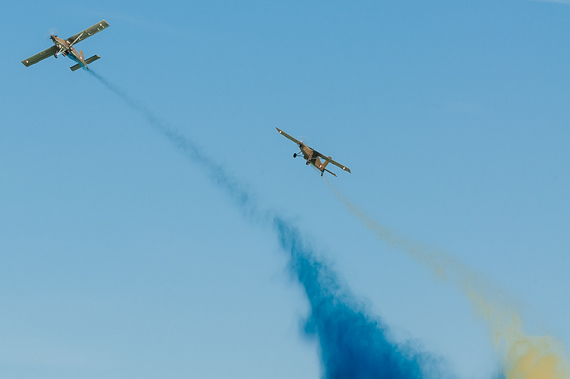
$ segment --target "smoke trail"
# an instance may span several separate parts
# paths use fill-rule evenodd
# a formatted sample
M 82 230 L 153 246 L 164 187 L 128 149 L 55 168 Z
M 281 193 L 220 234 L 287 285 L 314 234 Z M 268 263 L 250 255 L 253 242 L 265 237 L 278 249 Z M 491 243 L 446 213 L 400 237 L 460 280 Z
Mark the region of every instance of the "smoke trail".
M 152 112 L 96 73 L 90 70 L 91 74 L 108 89 L 120 97 L 129 107 L 143 115 L 148 123 L 163 134 L 179 151 L 206 170 L 216 184 L 226 191 L 246 213 L 270 221 L 278 235 L 281 247 L 290 254 L 290 268 L 304 288 L 311 307 L 311 313 L 304 332 L 317 336 L 321 347 L 321 357 L 325 378 L 330 379 L 351 378 L 355 379 L 390 378 L 414 379 L 433 376 L 439 378 L 445 376 L 438 365 L 438 361 L 427 354 L 417 352 L 411 343 L 400 345 L 390 342 L 387 336 L 389 328 L 378 320 L 372 319 L 358 306 L 354 296 L 343 289 L 335 275 L 327 266 L 318 260 L 302 240 L 299 231 L 281 217 L 268 210 L 260 210 L 250 193 L 234 178 L 229 175 L 223 168 L 204 155 L 196 144 L 158 119 Z
M 235 201 L 244 206 L 242 209 L 254 212 L 257 207 L 250 193 L 237 180 L 226 173 L 223 167 L 213 161 L 203 153 L 201 148 L 195 143 L 173 128 L 169 126 L 155 115 L 145 106 L 141 104 L 104 78 L 93 70 L 89 68 L 88 72 L 109 90 L 119 97 L 132 109 L 142 115 L 151 126 L 157 130 L 164 136 L 180 151 L 188 158 L 200 165 L 217 184 L 228 192 Z
M 490 293 L 499 293 L 490 283 L 458 261 L 443 252 L 431 249 L 405 238 L 398 236 L 384 226 L 379 224 L 351 202 L 327 180 L 325 180 L 334 194 L 353 216 L 359 220 L 381 240 L 391 247 L 402 251 L 427 268 L 437 277 L 457 287 L 467 298 L 476 311 L 489 325 L 495 347 L 504 354 L 504 374 L 507 379 L 561 379 L 570 377 L 569 365 L 563 356 L 563 346 L 552 337 L 527 336 L 524 332 L 521 318 L 515 310 L 508 307 L 505 302 L 491 299 Z
M 334 379 L 339 378 L 400 378 L 404 379 L 430 377 L 442 378 L 445 374 L 438 366 L 438 362 L 428 355 L 419 353 L 409 345 L 397 345 L 390 342 L 387 337 L 387 327 L 377 320 L 372 319 L 356 305 L 353 296 L 343 291 L 335 275 L 326 265 L 316 260 L 313 252 L 303 241 L 298 230 L 279 217 L 275 217 L 274 222 L 282 248 L 291 255 L 291 266 L 299 281 L 303 286 L 311 305 L 311 314 L 307 322 L 305 332 L 317 334 L 321 347 L 321 356 L 326 378 Z

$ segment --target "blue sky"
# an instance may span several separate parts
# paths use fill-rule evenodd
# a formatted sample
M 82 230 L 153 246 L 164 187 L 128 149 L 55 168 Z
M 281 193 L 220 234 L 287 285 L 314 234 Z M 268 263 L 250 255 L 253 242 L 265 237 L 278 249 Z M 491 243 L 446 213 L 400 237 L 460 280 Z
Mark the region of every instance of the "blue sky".
M 442 249 L 502 289 L 523 317 L 529 334 L 551 335 L 569 347 L 570 283 L 568 276 L 570 161 L 568 42 L 570 6 L 561 2 L 519 1 L 329 2 L 109 2 L 15 2 L 4 5 L 0 18 L 6 48 L 0 59 L 3 73 L 0 108 L 0 290 L 0 368 L 7 378 L 142 377 L 321 377 L 318 343 L 301 333 L 309 307 L 301 287 L 287 270 L 287 258 L 269 225 L 250 220 L 195 162 L 189 160 L 155 129 L 85 71 L 70 72 L 71 60 L 50 58 L 26 69 L 20 61 L 50 46 L 47 31 L 54 27 L 64 39 L 104 18 L 111 27 L 77 45 L 88 55 L 102 56 L 91 68 L 203 148 L 204 152 L 247 187 L 260 206 L 280 212 L 292 222 L 372 314 L 388 325 L 394 342 L 409 342 L 441 359 L 449 371 L 462 378 L 489 378 L 496 373 L 502 359 L 493 347 L 488 329 L 457 290 L 438 280 L 406 256 L 382 244 L 343 208 L 316 172 L 292 157 L 296 147 L 275 131 L 280 128 L 350 167 L 353 173 L 330 179 L 338 189 L 382 224 L 414 240 Z

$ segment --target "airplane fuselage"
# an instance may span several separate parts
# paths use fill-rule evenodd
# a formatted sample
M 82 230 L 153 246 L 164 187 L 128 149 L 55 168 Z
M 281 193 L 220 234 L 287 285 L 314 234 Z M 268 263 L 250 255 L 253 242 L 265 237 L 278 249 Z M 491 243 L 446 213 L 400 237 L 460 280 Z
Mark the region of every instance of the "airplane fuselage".
M 311 164 L 317 168 L 321 173 L 323 173 L 326 165 L 324 165 L 316 154 L 314 154 L 314 150 L 302 143 L 300 143 L 299 146 L 301 153 L 302 153 L 307 165 Z
M 81 54 L 76 50 L 74 46 L 70 45 L 67 41 L 63 39 L 53 35 L 50 36 L 50 37 L 59 51 L 54 55 L 57 59 L 57 54 L 60 53 L 65 56 L 66 56 L 83 67 L 85 69 L 87 69 L 87 65 L 84 60 Z

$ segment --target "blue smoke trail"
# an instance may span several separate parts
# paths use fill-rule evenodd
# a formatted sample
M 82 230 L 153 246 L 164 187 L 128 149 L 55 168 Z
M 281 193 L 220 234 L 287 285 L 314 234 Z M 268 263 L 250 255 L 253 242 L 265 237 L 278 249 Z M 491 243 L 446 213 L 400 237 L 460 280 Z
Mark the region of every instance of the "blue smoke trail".
M 128 106 L 142 115 L 151 126 L 157 130 L 165 137 L 181 152 L 188 158 L 197 163 L 206 171 L 213 181 L 231 195 L 232 199 L 236 200 L 242 207 L 243 210 L 248 210 L 254 212 L 257 208 L 255 203 L 249 191 L 234 178 L 226 173 L 223 167 L 213 161 L 203 153 L 202 149 L 195 143 L 183 135 L 175 129 L 169 126 L 146 107 L 138 102 L 90 68 L 87 72 L 89 73 L 108 89 L 122 99 Z
M 321 357 L 325 378 L 330 379 L 350 378 L 354 379 L 393 378 L 413 379 L 432 376 L 439 378 L 446 376 L 438 366 L 436 360 L 427 354 L 419 352 L 409 344 L 400 346 L 389 341 L 387 337 L 388 327 L 379 321 L 371 318 L 357 306 L 354 296 L 343 289 L 335 275 L 323 262 L 319 261 L 303 241 L 299 231 L 281 217 L 270 211 L 260 211 L 249 191 L 219 165 L 207 157 L 195 143 L 161 121 L 150 111 L 91 69 L 89 72 L 106 87 L 120 97 L 130 107 L 144 116 L 148 123 L 159 131 L 180 151 L 194 162 L 198 163 L 221 188 L 247 213 L 271 222 L 277 233 L 281 247 L 290 255 L 290 268 L 302 285 L 310 303 L 311 313 L 306 325 L 305 333 L 317 336 L 321 347 Z
M 335 274 L 325 265 L 316 259 L 314 254 L 303 241 L 298 230 L 277 215 L 274 222 L 281 247 L 291 255 L 290 265 L 304 289 L 310 302 L 311 312 L 305 328 L 307 334 L 317 334 L 321 348 L 321 356 L 325 377 L 331 379 L 350 378 L 357 379 L 380 378 L 398 378 L 407 379 L 427 377 L 443 378 L 443 370 L 438 367 L 438 362 L 428 354 L 420 353 L 409 344 L 401 345 L 390 342 L 386 334 L 389 329 L 378 320 L 373 319 L 357 306 L 353 296 L 343 291 Z

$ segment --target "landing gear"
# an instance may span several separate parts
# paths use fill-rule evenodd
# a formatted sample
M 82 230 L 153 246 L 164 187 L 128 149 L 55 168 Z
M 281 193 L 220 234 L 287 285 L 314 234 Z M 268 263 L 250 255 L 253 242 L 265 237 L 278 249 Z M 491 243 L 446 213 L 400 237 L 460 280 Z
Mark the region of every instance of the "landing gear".
M 297 156 L 297 155 L 295 152 L 293 155 L 293 158 L 296 158 Z

